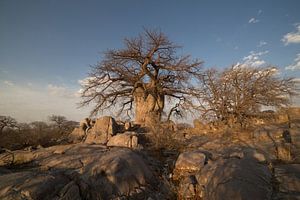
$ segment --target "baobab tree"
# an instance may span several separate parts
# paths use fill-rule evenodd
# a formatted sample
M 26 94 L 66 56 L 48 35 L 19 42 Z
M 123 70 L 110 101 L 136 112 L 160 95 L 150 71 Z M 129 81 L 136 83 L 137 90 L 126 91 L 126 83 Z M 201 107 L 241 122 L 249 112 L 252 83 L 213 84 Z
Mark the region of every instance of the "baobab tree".
M 201 109 L 203 117 L 223 122 L 226 124 L 237 123 L 244 126 L 248 120 L 253 117 L 258 117 L 261 113 L 261 108 L 264 106 L 271 106 L 277 108 L 288 106 L 290 103 L 290 96 L 296 95 L 295 89 L 295 82 L 293 78 L 283 78 L 277 75 L 278 70 L 274 67 L 271 66 L 267 67 L 251 67 L 243 65 L 237 65 L 221 71 L 210 69 L 203 72 L 201 88 L 201 94 L 200 101 L 202 104 Z
M 194 81 L 201 76 L 201 67 L 202 61 L 198 60 L 192 60 L 189 55 L 182 56 L 178 55 L 177 51 L 180 47 L 169 40 L 163 32 L 157 31 L 146 30 L 137 37 L 124 40 L 124 48 L 117 50 L 109 50 L 104 53 L 104 59 L 93 66 L 91 72 L 83 85 L 82 96 L 83 100 L 80 105 L 87 105 L 91 103 L 96 103 L 90 115 L 95 115 L 99 112 L 107 109 L 118 108 L 120 114 L 125 112 L 129 115 L 135 108 L 135 122 L 142 124 L 149 123 L 146 121 L 160 120 L 165 107 L 165 101 L 168 100 L 174 106 L 170 108 L 170 112 L 179 113 L 180 109 L 191 109 L 194 105 L 191 96 L 197 95 L 197 88 Z

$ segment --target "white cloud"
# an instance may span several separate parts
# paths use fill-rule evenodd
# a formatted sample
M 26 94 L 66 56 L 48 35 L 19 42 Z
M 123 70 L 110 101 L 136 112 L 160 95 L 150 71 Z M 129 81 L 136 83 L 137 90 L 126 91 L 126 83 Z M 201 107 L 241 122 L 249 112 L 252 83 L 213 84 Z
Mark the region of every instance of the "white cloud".
M 41 120 L 46 121 L 48 116 L 53 114 L 66 116 L 67 119 L 80 121 L 79 120 L 89 116 L 89 107 L 78 109 L 78 104 L 80 101 L 80 99 L 75 97 L 71 98 L 65 98 L 64 96 L 54 95 L 53 94 L 59 94 L 59 91 L 63 91 L 62 87 L 54 86 L 53 85 L 48 88 L 54 93 L 50 94 L 49 90 L 41 89 L 34 87 L 30 87 L 25 84 L 23 85 L 19 85 L 15 84 L 14 87 L 5 87 L 4 85 L 0 85 L 0 100 L 1 98 L 0 105 L 1 114 L 10 116 L 16 118 L 20 122 L 28 122 Z M 53 92 L 57 91 L 58 93 Z
M 257 47 L 261 47 L 267 45 L 267 42 L 263 41 L 260 41 L 258 45 L 257 46 Z
M 273 67 L 271 68 L 269 68 L 265 70 L 259 71 L 258 74 L 262 74 L 263 75 L 269 73 L 271 73 L 275 75 L 279 75 L 280 73 L 280 72 L 277 68 Z
M 250 23 L 258 23 L 259 21 L 259 20 L 253 17 L 247 22 Z
M 265 54 L 269 53 L 269 51 L 257 52 L 251 51 L 249 55 L 244 57 L 243 60 L 243 65 L 247 66 L 251 66 L 256 67 L 262 66 L 267 63 L 262 59 L 261 60 L 261 56 L 265 55 Z
M 286 70 L 293 70 L 291 71 L 296 70 L 300 70 L 300 54 L 299 52 L 294 60 L 294 63 L 290 65 L 285 67 Z
M 297 31 L 296 29 L 296 32 L 292 32 L 288 33 L 286 35 L 285 34 L 281 40 L 286 45 L 293 43 L 300 43 L 300 26 L 298 23 L 296 26 Z
M 86 77 L 86 78 L 78 80 L 79 85 L 84 86 L 88 85 L 92 82 L 96 80 L 96 78 L 94 77 Z M 107 80 L 109 79 L 104 79 Z
M 258 15 L 261 15 L 263 11 L 261 9 L 258 11 Z
M 15 84 L 13 82 L 6 80 L 2 82 L 4 83 L 4 84 L 8 86 L 14 86 Z
M 68 88 L 63 86 L 59 86 L 50 84 L 48 84 L 47 89 L 48 93 L 53 96 L 68 98 L 74 98 L 76 96 L 76 92 L 73 91 Z
M 78 80 L 78 82 L 81 87 L 80 89 L 76 91 L 75 96 L 77 97 L 81 97 L 82 94 L 84 90 L 85 89 L 81 88 L 89 85 L 93 83 L 92 82 L 96 81 L 97 78 L 95 77 L 86 77 L 86 78 Z M 108 80 L 108 77 L 107 77 L 102 80 L 98 82 L 101 83 L 102 81 L 102 83 Z M 91 93 L 96 92 L 96 88 L 92 89 L 90 89 L 90 91 Z M 101 87 L 98 87 L 99 91 Z

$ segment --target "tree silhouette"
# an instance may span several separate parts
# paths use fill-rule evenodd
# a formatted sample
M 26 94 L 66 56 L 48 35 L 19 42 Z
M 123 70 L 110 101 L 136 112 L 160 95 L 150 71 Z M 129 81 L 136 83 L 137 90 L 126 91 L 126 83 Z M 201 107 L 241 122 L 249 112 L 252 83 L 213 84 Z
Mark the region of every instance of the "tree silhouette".
M 16 128 L 17 126 L 17 121 L 13 118 L 9 116 L 0 116 L 0 136 L 3 132 L 4 128 Z
M 295 81 L 291 78 L 280 78 L 277 74 L 278 70 L 274 67 L 266 67 L 262 68 L 256 67 L 248 67 L 244 65 L 239 65 L 220 71 L 212 69 L 205 71 L 202 79 L 201 90 L 201 102 L 202 104 L 201 109 L 203 117 L 224 122 L 225 124 L 229 124 L 231 122 L 235 122 L 243 126 L 248 119 L 252 117 L 257 117 L 261 112 L 262 106 L 270 106 L 278 108 L 289 105 L 291 95 L 295 95 Z
M 83 100 L 80 105 L 84 106 L 94 102 L 95 104 L 91 114 L 94 115 L 103 110 L 114 108 L 119 108 L 118 114 L 124 113 L 131 114 L 135 107 L 135 122 L 143 124 L 153 120 L 160 120 L 165 107 L 165 100 L 172 102 L 171 112 L 178 113 L 181 109 L 188 110 L 193 108 L 194 104 L 191 97 L 198 94 L 195 84 L 195 80 L 201 76 L 200 67 L 202 62 L 198 60 L 191 60 L 190 56 L 181 56 L 176 53 L 180 47 L 171 42 L 162 32 L 146 30 L 136 38 L 124 39 L 125 48 L 117 50 L 109 50 L 105 52 L 103 60 L 92 66 L 92 70 L 89 76 L 83 85 L 83 89 L 82 96 Z

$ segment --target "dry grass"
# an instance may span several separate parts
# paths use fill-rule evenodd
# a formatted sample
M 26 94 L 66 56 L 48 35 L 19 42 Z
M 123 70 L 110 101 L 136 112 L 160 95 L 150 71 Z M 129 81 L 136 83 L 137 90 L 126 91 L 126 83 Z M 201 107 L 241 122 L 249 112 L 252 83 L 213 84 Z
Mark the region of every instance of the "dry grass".
M 54 145 L 66 143 L 67 134 L 61 134 L 60 132 L 56 131 L 46 131 L 42 132 L 28 131 L 21 132 L 17 131 L 7 131 L 2 134 L 0 142 L 0 147 L 7 149 L 14 150 L 20 149 L 31 146 L 36 147 L 40 145 L 44 147 L 46 147 Z

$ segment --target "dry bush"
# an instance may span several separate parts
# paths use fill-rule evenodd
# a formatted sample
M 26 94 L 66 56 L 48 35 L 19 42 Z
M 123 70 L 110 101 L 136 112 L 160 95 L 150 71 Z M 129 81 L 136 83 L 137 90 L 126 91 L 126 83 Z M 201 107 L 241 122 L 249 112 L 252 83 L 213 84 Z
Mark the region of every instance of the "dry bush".
M 0 147 L 1 147 L 12 150 L 21 149 L 30 146 L 36 147 L 40 145 L 44 147 L 65 143 L 63 138 L 67 137 L 59 132 L 50 130 L 40 132 L 33 130 L 20 131 L 16 130 L 8 130 L 10 131 L 5 131 L 2 135 L 0 142 Z
M 159 123 L 152 124 L 149 129 L 151 134 L 149 138 L 148 139 L 150 142 L 151 146 L 155 148 L 156 149 L 177 150 L 181 148 L 182 144 L 182 143 L 180 139 L 182 139 L 178 131 L 176 131 L 173 123 L 163 122 L 157 122 Z
M 204 72 L 201 88 L 201 97 L 200 99 L 202 103 L 201 109 L 202 113 L 202 117 L 210 121 L 219 121 L 223 122 L 227 125 L 238 124 L 242 127 L 247 127 L 250 119 L 266 116 L 271 113 L 262 113 L 261 108 L 265 106 L 271 106 L 277 108 L 287 107 L 291 102 L 291 96 L 297 95 L 296 90 L 295 80 L 291 78 L 282 78 L 277 75 L 278 70 L 274 67 L 267 67 L 263 68 L 255 67 L 251 67 L 243 65 L 237 65 L 221 71 L 210 69 Z
M 6 125 L 3 129 L 2 127 L 0 142 L 0 147 L 12 150 L 21 149 L 29 146 L 36 147 L 40 145 L 46 147 L 61 144 L 66 144 L 69 133 L 79 124 L 73 121 L 64 120 L 63 123 L 52 123 L 48 124 L 48 123 L 41 121 L 37 121 L 29 123 L 17 123 L 15 120 L 14 126 L 10 126 Z M 8 119 L 10 117 L 5 117 Z

